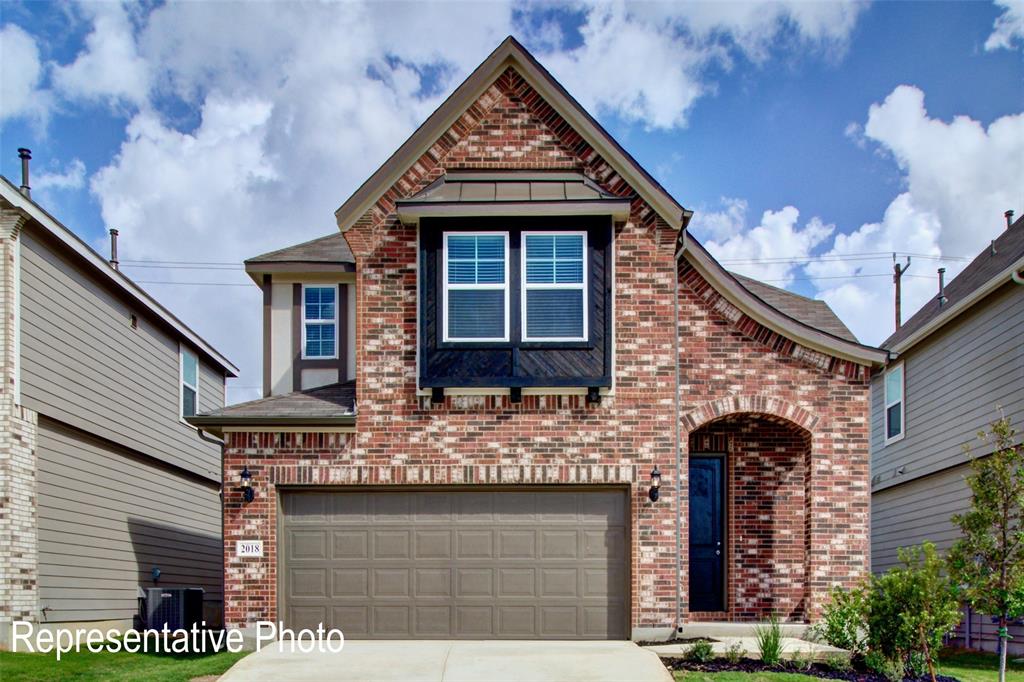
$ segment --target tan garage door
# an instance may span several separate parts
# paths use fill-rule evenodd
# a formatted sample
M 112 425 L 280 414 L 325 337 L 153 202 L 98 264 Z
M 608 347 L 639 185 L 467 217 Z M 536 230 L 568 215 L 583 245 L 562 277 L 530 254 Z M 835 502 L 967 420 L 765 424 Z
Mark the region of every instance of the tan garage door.
M 337 627 L 352 639 L 440 638 L 445 639 L 622 639 L 627 637 L 627 552 L 625 491 L 615 489 L 570 491 L 558 490 L 284 492 L 280 567 L 282 614 L 288 627 Z

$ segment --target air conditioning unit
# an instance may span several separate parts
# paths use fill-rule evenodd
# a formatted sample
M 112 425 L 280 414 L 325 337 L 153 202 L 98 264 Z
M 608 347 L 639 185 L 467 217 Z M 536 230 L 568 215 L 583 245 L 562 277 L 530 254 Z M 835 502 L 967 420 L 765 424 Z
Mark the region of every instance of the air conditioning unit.
M 200 588 L 168 588 L 152 587 L 146 589 L 145 608 L 145 621 L 147 629 L 162 630 L 165 626 L 172 631 L 180 629 L 189 630 L 195 624 L 201 623 L 203 615 L 203 600 L 204 590 Z

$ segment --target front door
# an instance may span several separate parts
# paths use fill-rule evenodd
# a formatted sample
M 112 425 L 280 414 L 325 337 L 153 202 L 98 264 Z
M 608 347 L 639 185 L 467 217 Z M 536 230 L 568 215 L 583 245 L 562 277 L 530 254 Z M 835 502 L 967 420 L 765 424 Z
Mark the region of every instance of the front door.
M 724 534 L 725 501 L 724 480 L 724 457 L 690 457 L 689 472 L 689 516 L 690 520 L 689 545 L 689 606 L 691 612 L 725 611 L 724 586 L 724 561 L 725 557 Z

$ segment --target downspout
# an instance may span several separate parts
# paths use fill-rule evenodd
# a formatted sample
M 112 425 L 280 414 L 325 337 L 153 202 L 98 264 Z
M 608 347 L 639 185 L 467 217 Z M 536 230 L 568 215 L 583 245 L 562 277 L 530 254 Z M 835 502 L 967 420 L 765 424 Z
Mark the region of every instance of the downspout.
M 226 566 L 224 504 L 225 466 L 225 460 L 226 440 L 222 440 L 214 438 L 206 434 L 202 428 L 197 428 L 197 432 L 200 439 L 207 442 L 220 446 L 221 480 L 219 499 L 220 497 L 221 537 L 221 558 L 222 568 L 221 572 L 222 610 L 222 627 L 226 627 Z
M 1024 285 L 1024 278 L 1020 271 L 1013 271 L 1011 274 L 1011 280 L 1015 283 L 1019 285 Z
M 679 332 L 680 314 L 679 297 L 680 293 L 679 280 L 679 263 L 686 249 L 686 225 L 684 224 L 680 237 L 681 245 L 676 254 L 674 266 L 674 314 L 673 318 L 674 324 L 673 336 L 675 377 L 674 408 L 675 434 L 676 508 L 675 513 L 676 531 L 675 535 L 676 545 L 676 636 L 683 632 L 682 617 L 682 586 L 681 582 L 682 552 L 681 532 L 682 528 L 682 505 L 681 482 L 682 477 L 681 432 L 681 402 L 680 398 L 681 384 L 680 343 Z

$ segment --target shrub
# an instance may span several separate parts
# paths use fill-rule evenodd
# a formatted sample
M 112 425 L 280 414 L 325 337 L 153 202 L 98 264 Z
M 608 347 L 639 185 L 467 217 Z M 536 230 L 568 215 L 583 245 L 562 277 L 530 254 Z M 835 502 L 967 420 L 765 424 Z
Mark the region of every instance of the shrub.
M 888 658 L 880 652 L 876 650 L 869 650 L 865 656 L 864 661 L 865 665 L 870 671 L 883 676 L 892 682 L 901 682 L 904 676 L 904 666 L 901 660 Z
M 730 663 L 735 665 L 741 661 L 746 656 L 747 652 L 743 646 L 739 642 L 735 642 L 726 649 L 725 656 L 726 660 Z
M 814 656 L 812 651 L 809 648 L 806 653 L 798 650 L 792 653 L 790 660 L 793 666 L 797 669 L 805 672 L 810 670 L 813 666 L 814 662 Z
M 852 655 L 864 655 L 867 644 L 867 614 L 868 598 L 867 591 L 863 586 L 850 590 L 835 587 L 830 594 L 830 599 L 823 609 L 822 618 L 812 629 L 812 634 L 817 638 L 832 646 L 850 651 Z
M 941 645 L 943 635 L 959 622 L 960 614 L 954 585 L 943 572 L 944 564 L 931 543 L 926 542 L 920 547 L 901 549 L 899 554 L 902 565 L 872 579 L 868 602 L 868 642 L 870 651 L 890 661 L 898 661 L 902 668 L 914 652 L 920 652 L 929 671 L 934 669 L 933 656 Z
M 824 664 L 830 669 L 839 672 L 849 672 L 853 668 L 851 661 L 848 657 L 841 655 L 830 655 L 824 660 Z
M 782 634 L 780 624 L 777 617 L 773 614 L 769 618 L 767 624 L 756 626 L 755 631 L 755 637 L 762 662 L 770 666 L 779 664 L 782 656 Z
M 688 660 L 696 661 L 702 663 L 706 663 L 714 658 L 714 653 L 711 643 L 705 640 L 701 640 L 696 642 L 691 646 L 685 650 L 684 657 Z

